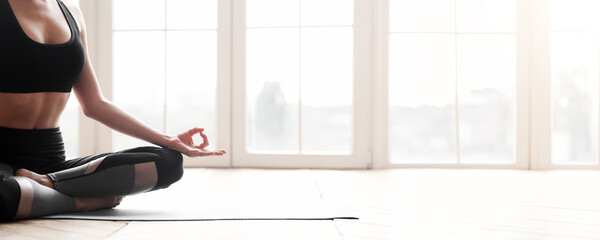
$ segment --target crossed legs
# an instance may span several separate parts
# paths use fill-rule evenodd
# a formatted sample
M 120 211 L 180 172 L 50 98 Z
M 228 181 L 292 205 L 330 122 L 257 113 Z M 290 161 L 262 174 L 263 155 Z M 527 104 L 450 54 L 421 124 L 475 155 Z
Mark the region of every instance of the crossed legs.
M 0 220 L 31 218 L 52 214 L 79 211 L 86 211 L 113 207 L 119 204 L 123 196 L 155 190 L 167 187 L 181 178 L 183 173 L 181 154 L 173 150 L 153 147 L 142 147 L 114 153 L 97 155 L 63 162 L 49 168 L 48 172 L 39 174 L 25 169 L 19 169 L 15 172 L 15 176 L 0 176 Z

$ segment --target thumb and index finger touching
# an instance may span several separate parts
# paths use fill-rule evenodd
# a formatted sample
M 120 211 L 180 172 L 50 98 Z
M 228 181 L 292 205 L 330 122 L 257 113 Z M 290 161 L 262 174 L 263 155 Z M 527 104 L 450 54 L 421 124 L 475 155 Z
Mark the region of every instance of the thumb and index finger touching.
M 194 135 L 199 134 L 202 139 L 202 143 L 200 144 L 195 144 L 194 142 L 194 147 L 201 149 L 203 149 L 209 146 L 209 143 L 207 135 L 204 132 L 204 128 L 195 127 L 187 131 L 187 133 L 191 139 Z

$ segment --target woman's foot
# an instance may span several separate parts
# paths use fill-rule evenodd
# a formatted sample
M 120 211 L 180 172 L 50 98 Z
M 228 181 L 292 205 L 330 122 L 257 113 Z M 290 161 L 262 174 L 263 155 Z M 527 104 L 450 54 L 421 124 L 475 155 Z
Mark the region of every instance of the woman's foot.
M 39 183 L 40 184 L 50 188 L 54 188 L 54 186 L 52 180 L 46 175 L 41 175 L 26 169 L 19 169 L 15 171 L 15 176 L 21 176 L 29 178 Z
M 82 212 L 96 210 L 100 209 L 113 208 L 119 205 L 123 199 L 123 195 L 118 197 L 96 198 L 81 198 L 79 197 L 75 198 L 76 203 L 76 207 L 75 211 L 78 212 Z

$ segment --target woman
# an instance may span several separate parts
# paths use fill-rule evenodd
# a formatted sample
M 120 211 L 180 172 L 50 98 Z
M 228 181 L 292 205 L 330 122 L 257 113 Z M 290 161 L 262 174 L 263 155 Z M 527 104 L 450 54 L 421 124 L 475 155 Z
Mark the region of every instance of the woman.
M 181 178 L 183 172 L 181 153 L 191 156 L 224 155 L 224 150 L 207 151 L 208 139 L 201 128 L 194 128 L 176 136 L 168 136 L 139 121 L 104 98 L 102 94 L 87 53 L 85 24 L 81 12 L 75 5 L 59 0 L 0 0 L 0 220 L 21 219 L 74 211 L 85 211 L 113 207 L 119 204 L 123 196 L 167 187 Z M 112 153 L 107 153 L 66 161 L 58 122 L 72 89 L 86 115 L 113 129 L 162 147 L 143 147 Z M 203 138 L 203 143 L 195 145 L 191 139 L 197 133 Z

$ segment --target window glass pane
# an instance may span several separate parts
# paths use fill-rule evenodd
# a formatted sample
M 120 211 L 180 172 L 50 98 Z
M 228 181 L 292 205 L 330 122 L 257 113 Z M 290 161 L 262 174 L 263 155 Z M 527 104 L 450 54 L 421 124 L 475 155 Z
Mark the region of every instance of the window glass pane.
M 456 163 L 455 98 L 455 37 L 451 34 L 391 34 L 389 44 L 389 138 L 390 160 L 394 163 L 416 162 L 420 163 L 443 162 Z
M 203 127 L 211 143 L 210 148 L 214 148 L 216 141 L 216 108 L 217 52 L 216 31 L 175 31 L 167 33 L 167 115 L 167 134 L 177 134 L 194 127 Z
M 299 149 L 299 100 L 299 28 L 270 28 L 268 29 L 247 29 L 246 64 L 246 119 L 247 123 L 246 140 L 248 152 L 290 152 L 297 153 Z
M 246 23 L 248 27 L 257 27 L 280 26 L 299 26 L 299 12 L 300 4 L 299 0 L 246 0 Z
M 551 28 L 555 31 L 600 31 L 600 7 L 600 1 L 596 0 L 551 0 Z
M 353 1 L 349 0 L 300 0 L 301 8 L 301 24 L 304 26 L 316 26 L 353 25 Z
M 167 11 L 167 28 L 172 29 L 217 29 L 217 0 L 168 0 L 166 9 Z
M 301 44 L 302 48 L 301 57 L 302 113 L 301 117 L 302 131 L 302 153 L 341 153 L 350 154 L 352 150 L 352 128 L 353 78 L 353 29 L 349 27 L 328 27 L 326 28 L 303 28 L 301 34 Z
M 72 93 L 68 101 L 66 106 L 61 116 L 60 123 L 59 123 L 62 134 L 65 147 L 66 155 L 67 159 L 71 159 L 79 157 L 79 105 L 76 98 Z
M 390 0 L 389 24 L 390 28 L 390 32 L 455 32 L 455 0 L 449 0 Z
M 458 35 L 457 41 L 458 105 L 460 152 L 460 161 L 470 163 L 503 162 L 514 162 L 515 140 L 516 83 L 516 39 L 514 35 L 489 34 L 485 35 L 466 35 Z
M 457 32 L 516 32 L 516 0 L 456 0 L 456 22 Z
M 113 60 L 114 65 L 113 96 L 114 102 L 125 110 L 151 126 L 159 130 L 164 130 L 164 103 L 165 53 L 164 32 L 160 31 L 136 31 L 132 32 L 115 32 L 113 45 L 114 49 Z M 115 132 L 113 134 L 113 147 L 115 150 L 142 145 L 147 145 L 149 144 Z
M 113 11 L 113 28 L 117 30 L 129 30 L 164 29 L 165 25 L 165 0 L 117 0 L 112 1 Z
M 552 33 L 551 38 L 552 97 L 552 163 L 594 163 L 598 161 L 598 131 L 600 62 L 600 33 Z

